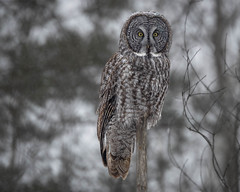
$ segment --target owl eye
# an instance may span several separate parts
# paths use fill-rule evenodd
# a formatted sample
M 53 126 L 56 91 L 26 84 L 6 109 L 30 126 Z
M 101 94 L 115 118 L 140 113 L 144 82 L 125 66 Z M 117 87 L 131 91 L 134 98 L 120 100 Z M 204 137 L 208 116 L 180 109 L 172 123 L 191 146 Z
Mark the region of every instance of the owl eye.
M 153 37 L 156 37 L 160 34 L 158 32 L 154 32 L 153 35 Z
M 139 37 L 143 37 L 144 36 L 143 32 L 139 32 L 137 33 Z

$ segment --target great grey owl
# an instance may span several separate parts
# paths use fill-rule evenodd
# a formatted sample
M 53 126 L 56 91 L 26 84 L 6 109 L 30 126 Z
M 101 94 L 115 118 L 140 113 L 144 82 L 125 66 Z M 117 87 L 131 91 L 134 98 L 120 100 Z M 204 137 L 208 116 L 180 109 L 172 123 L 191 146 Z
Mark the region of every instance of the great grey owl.
M 100 142 L 100 148 L 103 164 L 108 167 L 109 174 L 116 178 L 121 176 L 124 180 L 127 176 L 135 143 L 136 131 L 142 117 L 147 115 L 147 128 L 154 126 L 160 118 L 165 96 L 168 88 L 169 82 L 170 61 L 168 55 L 171 44 L 172 34 L 170 26 L 167 20 L 159 14 L 154 12 L 137 12 L 131 16 L 125 23 L 120 34 L 119 51 L 114 54 L 106 64 L 102 74 L 100 91 L 99 95 L 100 103 L 97 111 L 98 115 L 97 132 L 98 138 Z

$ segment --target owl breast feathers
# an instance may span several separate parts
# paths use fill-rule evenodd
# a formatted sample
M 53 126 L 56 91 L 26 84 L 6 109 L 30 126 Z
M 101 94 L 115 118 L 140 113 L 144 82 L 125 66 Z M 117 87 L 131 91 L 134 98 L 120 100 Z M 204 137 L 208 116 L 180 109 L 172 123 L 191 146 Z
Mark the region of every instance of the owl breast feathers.
M 100 93 L 100 103 L 98 109 L 98 116 L 97 133 L 100 144 L 100 148 L 103 164 L 108 167 L 109 174 L 116 178 L 121 177 L 125 179 L 128 173 L 132 154 L 134 150 L 136 131 L 143 116 L 147 114 L 147 124 L 148 128 L 154 126 L 160 118 L 165 96 L 168 88 L 169 78 L 170 62 L 168 58 L 168 53 L 170 48 L 172 35 L 170 25 L 164 17 L 154 12 L 140 12 L 133 14 L 125 23 L 120 34 L 119 50 L 107 63 L 102 74 Z

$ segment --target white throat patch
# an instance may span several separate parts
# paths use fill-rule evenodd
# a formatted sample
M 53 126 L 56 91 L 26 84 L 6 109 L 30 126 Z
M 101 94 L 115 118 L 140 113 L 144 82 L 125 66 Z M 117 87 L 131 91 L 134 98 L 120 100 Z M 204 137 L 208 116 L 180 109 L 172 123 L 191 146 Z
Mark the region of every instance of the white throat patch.
M 161 56 L 162 53 L 156 53 L 150 52 L 150 53 L 153 57 L 157 57 Z
M 147 55 L 147 54 L 143 52 L 139 53 L 135 52 L 133 53 L 138 56 L 142 56 L 142 57 Z
M 143 52 L 140 53 L 134 52 L 135 55 L 142 57 L 146 56 L 147 54 Z M 150 54 L 154 57 L 160 57 L 162 53 L 156 53 L 150 52 Z

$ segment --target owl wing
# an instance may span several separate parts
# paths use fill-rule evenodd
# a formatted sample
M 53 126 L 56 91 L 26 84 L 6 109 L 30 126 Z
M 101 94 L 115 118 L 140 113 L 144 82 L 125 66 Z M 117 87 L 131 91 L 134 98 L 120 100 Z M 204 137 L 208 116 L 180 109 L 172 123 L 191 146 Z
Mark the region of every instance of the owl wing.
M 98 138 L 100 142 L 100 149 L 104 165 L 107 166 L 106 153 L 106 149 L 105 138 L 106 128 L 114 113 L 116 108 L 116 96 L 115 92 L 117 79 L 117 66 L 119 62 L 119 58 L 117 52 L 107 63 L 103 71 L 102 76 L 100 90 L 99 95 L 100 103 L 97 112 L 98 114 L 97 131 Z

